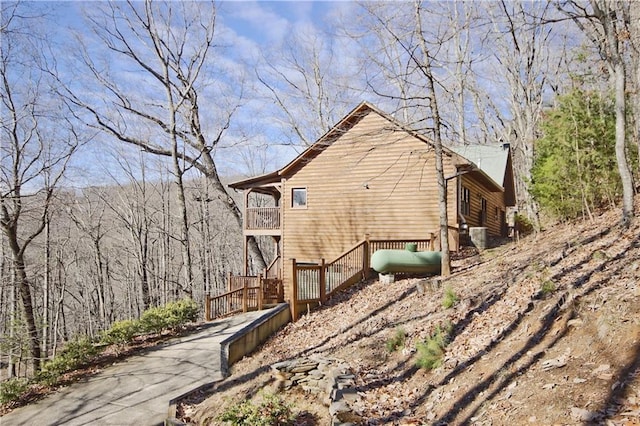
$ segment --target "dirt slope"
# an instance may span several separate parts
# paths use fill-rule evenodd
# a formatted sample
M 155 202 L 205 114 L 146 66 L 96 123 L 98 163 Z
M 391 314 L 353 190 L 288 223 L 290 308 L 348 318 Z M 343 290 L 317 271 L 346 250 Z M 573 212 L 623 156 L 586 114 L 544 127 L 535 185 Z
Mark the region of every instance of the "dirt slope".
M 256 396 L 263 389 L 274 392 L 269 365 L 278 361 L 316 353 L 345 360 L 354 371 L 361 401 L 355 408 L 368 425 L 396 424 L 551 425 L 605 424 L 614 425 L 640 425 L 640 226 L 624 231 L 617 227 L 619 211 L 606 212 L 593 223 L 583 222 L 557 228 L 453 263 L 455 274 L 438 287 L 419 293 L 415 286 L 419 279 L 407 279 L 384 285 L 376 281 L 362 283 L 320 309 L 285 327 L 256 353 L 235 365 L 231 377 L 184 406 L 185 418 L 199 424 L 214 424 L 216 416 L 233 402 Z M 416 367 L 415 347 L 440 324 L 453 324 L 452 339 L 447 347 L 443 365 L 430 372 Z M 328 425 L 330 421 L 322 399 L 296 391 L 280 393 L 300 410 L 309 412 L 304 424 Z M 400 326 L 408 335 L 403 349 L 389 354 L 384 346 Z M 461 299 L 449 310 L 442 306 L 443 292 L 449 286 Z

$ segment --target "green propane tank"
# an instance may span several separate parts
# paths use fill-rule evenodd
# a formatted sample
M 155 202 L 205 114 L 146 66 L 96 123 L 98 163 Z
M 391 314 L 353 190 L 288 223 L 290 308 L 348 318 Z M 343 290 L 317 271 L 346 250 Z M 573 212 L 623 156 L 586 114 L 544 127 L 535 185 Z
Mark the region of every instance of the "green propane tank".
M 413 273 L 440 274 L 441 270 L 441 261 L 442 255 L 440 251 L 411 251 L 409 248 L 405 250 L 398 250 L 384 249 L 375 251 L 371 257 L 370 265 L 376 271 L 383 274 L 396 273 Z

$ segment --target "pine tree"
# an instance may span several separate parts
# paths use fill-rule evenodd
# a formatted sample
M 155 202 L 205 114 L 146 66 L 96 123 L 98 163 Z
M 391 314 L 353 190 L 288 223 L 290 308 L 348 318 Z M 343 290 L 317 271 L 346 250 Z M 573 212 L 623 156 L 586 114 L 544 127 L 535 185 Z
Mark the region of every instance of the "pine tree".
M 621 184 L 616 165 L 615 146 L 615 117 L 614 102 L 611 97 L 604 97 L 599 93 L 576 90 L 559 98 L 556 106 L 545 114 L 541 127 L 543 137 L 536 142 L 536 151 L 532 175 L 531 190 L 545 213 L 555 219 L 563 220 L 579 217 L 592 218 L 594 209 L 613 203 L 621 197 Z

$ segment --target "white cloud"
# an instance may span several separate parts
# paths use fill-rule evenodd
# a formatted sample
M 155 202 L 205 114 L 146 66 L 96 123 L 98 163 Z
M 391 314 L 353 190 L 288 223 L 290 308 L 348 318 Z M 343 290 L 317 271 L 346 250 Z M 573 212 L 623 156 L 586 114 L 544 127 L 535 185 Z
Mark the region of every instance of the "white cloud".
M 274 11 L 274 2 L 244 1 L 228 1 L 222 3 L 220 11 L 225 20 L 226 25 L 232 27 L 235 32 L 243 34 L 261 43 L 274 43 L 279 44 L 289 31 L 290 23 L 287 19 Z

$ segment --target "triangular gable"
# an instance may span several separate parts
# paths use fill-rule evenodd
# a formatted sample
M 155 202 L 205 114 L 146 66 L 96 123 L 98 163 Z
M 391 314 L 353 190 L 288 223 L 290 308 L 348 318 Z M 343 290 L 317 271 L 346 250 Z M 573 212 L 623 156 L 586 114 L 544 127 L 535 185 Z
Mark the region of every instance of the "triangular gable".
M 433 142 L 421 133 L 409 128 L 394 118 L 367 102 L 363 101 L 313 144 L 280 170 L 259 176 L 231 183 L 229 187 L 236 189 L 256 188 L 263 185 L 273 184 L 296 173 L 302 167 L 326 149 L 343 134 L 351 129 L 363 118 L 370 113 L 378 114 L 400 130 L 408 133 L 428 145 L 433 146 Z M 452 157 L 456 166 L 465 166 L 474 168 L 486 185 L 498 191 L 503 191 L 502 181 L 498 181 L 488 174 L 481 168 L 477 168 L 475 164 L 455 151 L 443 146 L 443 154 Z

